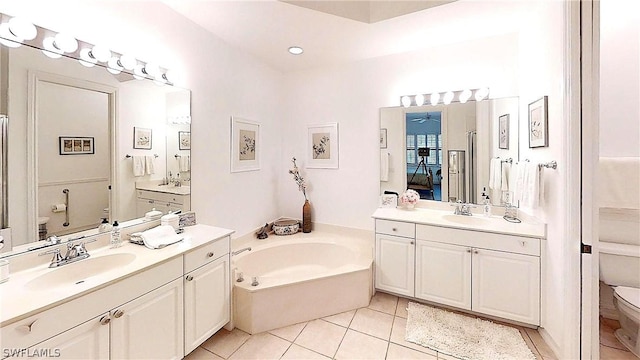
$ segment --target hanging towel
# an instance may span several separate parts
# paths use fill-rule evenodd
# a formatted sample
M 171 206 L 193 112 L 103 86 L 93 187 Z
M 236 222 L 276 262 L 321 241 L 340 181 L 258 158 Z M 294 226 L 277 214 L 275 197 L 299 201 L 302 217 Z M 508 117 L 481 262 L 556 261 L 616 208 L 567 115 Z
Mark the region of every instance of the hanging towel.
M 500 190 L 502 186 L 501 162 L 499 158 L 493 158 L 490 160 L 489 183 L 489 188 L 493 190 Z
M 145 159 L 145 164 L 146 174 L 151 175 L 155 173 L 155 156 L 151 155 L 153 156 L 146 156 Z
M 514 174 L 514 182 L 512 203 L 517 205 L 517 202 L 522 202 L 524 189 L 525 179 L 527 167 L 528 162 L 519 162 L 517 166 L 516 170 Z
M 598 199 L 599 207 L 604 208 L 640 209 L 640 157 L 601 157 L 599 162 L 598 177 L 597 176 Z
M 509 191 L 509 182 L 508 180 L 511 164 L 506 162 L 502 163 L 501 161 L 501 190 L 504 191 Z
M 183 155 L 178 158 L 179 164 L 179 171 L 183 172 L 187 172 L 190 171 L 190 156 L 186 155 Z
M 534 209 L 540 206 L 541 188 L 541 177 L 542 171 L 537 163 L 525 163 L 525 169 L 524 184 L 522 196 L 522 206 Z
M 389 179 L 389 160 L 390 156 L 388 152 L 386 151 L 381 151 L 380 158 L 380 181 L 387 182 Z
M 137 177 L 139 176 L 143 176 L 145 172 L 145 157 L 143 156 L 132 156 L 133 171 L 133 175 Z

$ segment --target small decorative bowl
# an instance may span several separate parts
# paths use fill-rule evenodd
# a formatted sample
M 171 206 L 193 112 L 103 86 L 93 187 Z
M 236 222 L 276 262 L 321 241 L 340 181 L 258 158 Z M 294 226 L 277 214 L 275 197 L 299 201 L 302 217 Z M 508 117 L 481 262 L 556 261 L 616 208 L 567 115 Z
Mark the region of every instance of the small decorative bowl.
M 297 233 L 299 229 L 299 222 L 295 220 L 279 220 L 275 221 L 272 227 L 275 234 L 278 235 L 291 235 Z

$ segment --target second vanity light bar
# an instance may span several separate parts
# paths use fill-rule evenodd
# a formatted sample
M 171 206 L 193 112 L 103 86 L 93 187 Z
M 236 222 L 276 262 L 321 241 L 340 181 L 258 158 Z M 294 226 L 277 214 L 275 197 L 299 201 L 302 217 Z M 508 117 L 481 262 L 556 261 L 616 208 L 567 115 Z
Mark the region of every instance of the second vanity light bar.
M 447 105 L 453 102 L 461 103 L 465 103 L 468 101 L 480 101 L 488 98 L 489 94 L 489 88 L 483 87 L 484 88 L 473 89 L 469 89 L 454 91 L 439 92 L 428 94 L 404 95 L 400 97 L 400 102 L 403 107 L 417 106 L 421 106 L 429 104 L 434 105 L 442 104 Z

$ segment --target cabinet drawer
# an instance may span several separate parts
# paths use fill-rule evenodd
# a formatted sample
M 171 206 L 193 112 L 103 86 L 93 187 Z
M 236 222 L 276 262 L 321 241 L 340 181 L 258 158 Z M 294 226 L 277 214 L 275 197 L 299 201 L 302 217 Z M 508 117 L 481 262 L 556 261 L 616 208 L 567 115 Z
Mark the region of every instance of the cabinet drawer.
M 185 195 L 181 195 L 159 192 L 143 190 L 137 190 L 136 192 L 138 199 L 146 199 L 153 200 L 161 202 L 169 202 L 179 204 L 183 204 L 184 202 Z
M 209 243 L 189 252 L 184 255 L 184 273 L 187 273 L 197 268 L 223 256 L 229 253 L 229 244 L 230 240 L 228 236 Z
M 415 229 L 416 225 L 413 223 L 400 222 L 396 221 L 385 220 L 381 220 L 377 219 L 376 222 L 376 233 L 398 236 L 413 238 L 415 237 Z
M 416 238 L 419 240 L 424 240 L 478 248 L 488 249 L 528 255 L 540 256 L 540 239 L 515 236 L 484 232 L 480 231 L 473 231 L 434 226 L 424 225 L 416 225 Z

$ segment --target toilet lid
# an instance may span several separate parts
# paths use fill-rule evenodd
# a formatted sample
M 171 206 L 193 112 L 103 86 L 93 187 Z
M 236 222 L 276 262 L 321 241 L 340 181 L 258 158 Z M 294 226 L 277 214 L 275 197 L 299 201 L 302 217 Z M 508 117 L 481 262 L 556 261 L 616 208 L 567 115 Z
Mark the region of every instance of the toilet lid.
M 621 298 L 630 304 L 637 308 L 640 308 L 640 288 L 635 288 L 619 286 L 615 288 L 615 293 Z

